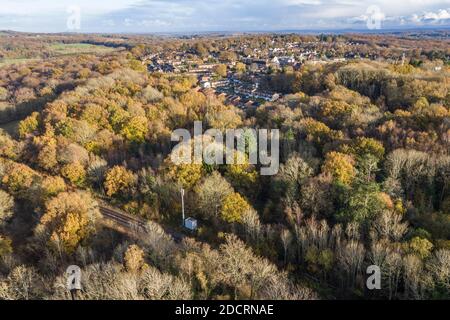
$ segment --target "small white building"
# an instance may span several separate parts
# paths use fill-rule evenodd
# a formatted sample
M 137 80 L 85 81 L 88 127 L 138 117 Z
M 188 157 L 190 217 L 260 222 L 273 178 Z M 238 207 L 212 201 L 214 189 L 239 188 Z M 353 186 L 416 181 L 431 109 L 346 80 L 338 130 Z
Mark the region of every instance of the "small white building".
M 185 227 L 190 230 L 192 231 L 196 231 L 197 229 L 197 220 L 193 218 L 190 217 L 190 218 L 185 219 Z
M 207 89 L 212 87 L 211 82 L 209 81 L 203 81 L 201 82 L 201 86 L 203 89 Z

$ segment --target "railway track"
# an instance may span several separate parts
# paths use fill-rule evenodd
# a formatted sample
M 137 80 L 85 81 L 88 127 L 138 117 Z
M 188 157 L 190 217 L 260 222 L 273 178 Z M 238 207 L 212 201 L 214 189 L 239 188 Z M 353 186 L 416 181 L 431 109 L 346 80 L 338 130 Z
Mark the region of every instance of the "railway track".
M 144 220 L 124 213 L 118 210 L 103 206 L 100 206 L 100 212 L 103 216 L 103 217 L 116 223 L 121 226 L 134 231 L 139 231 L 143 233 L 145 232 L 145 226 L 146 224 Z
M 143 235 L 147 234 L 146 221 L 143 219 L 129 215 L 117 209 L 115 209 L 101 205 L 99 208 L 100 212 L 104 218 L 113 222 L 129 231 L 134 232 Z M 171 230 L 165 229 L 166 233 L 170 235 L 176 242 L 180 242 L 185 236 L 184 234 Z

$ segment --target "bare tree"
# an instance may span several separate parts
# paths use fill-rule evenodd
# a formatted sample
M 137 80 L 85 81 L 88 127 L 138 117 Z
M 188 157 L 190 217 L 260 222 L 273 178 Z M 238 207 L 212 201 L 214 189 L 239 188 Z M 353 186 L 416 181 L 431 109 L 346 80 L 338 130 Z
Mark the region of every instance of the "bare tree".
M 437 284 L 442 285 L 445 289 L 450 291 L 450 250 L 441 249 L 436 251 L 426 267 L 429 271 L 435 280 Z
M 20 265 L 13 269 L 5 280 L 0 280 L 0 299 L 11 300 L 33 300 L 41 298 L 44 294 L 44 281 L 34 268 L 23 265 Z
M 284 253 L 284 263 L 286 266 L 287 261 L 288 251 L 293 239 L 292 233 L 287 229 L 283 229 L 281 232 L 280 237 L 283 245 Z
M 403 236 L 404 236 L 408 229 L 408 224 L 402 222 L 402 215 L 392 210 L 383 210 L 377 217 L 373 224 L 373 226 L 377 233 L 379 237 L 389 239 L 392 241 L 397 241 L 401 240 Z

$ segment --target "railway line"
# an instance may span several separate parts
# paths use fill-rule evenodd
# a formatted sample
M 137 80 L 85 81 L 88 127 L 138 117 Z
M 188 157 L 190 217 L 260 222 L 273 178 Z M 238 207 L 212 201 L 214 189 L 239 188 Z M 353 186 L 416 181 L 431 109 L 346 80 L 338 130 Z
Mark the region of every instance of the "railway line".
M 137 233 L 143 236 L 148 233 L 146 226 L 147 222 L 143 219 L 129 215 L 117 209 L 101 205 L 100 204 L 99 208 L 100 212 L 104 218 L 113 222 L 127 230 L 133 233 Z M 165 228 L 166 233 L 170 235 L 176 242 L 181 242 L 185 236 L 183 233 L 177 232 L 173 230 L 169 230 Z

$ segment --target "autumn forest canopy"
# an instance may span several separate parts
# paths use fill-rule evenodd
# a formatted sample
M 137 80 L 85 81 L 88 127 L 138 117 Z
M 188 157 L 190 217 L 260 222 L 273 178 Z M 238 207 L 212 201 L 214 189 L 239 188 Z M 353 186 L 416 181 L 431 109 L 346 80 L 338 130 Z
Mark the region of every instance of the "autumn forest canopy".
M 69 265 L 79 265 L 83 274 L 81 299 L 286 299 L 450 299 L 450 49 L 447 31 L 439 33 L 359 34 L 329 35 L 270 34 L 173 37 L 110 35 L 0 33 L 0 299 L 70 299 L 65 272 Z M 174 145 L 170 134 L 181 127 L 192 131 L 195 121 L 201 121 L 204 129 L 278 129 L 280 133 L 280 169 L 275 176 L 261 176 L 259 164 L 173 164 L 170 156 Z M 371 291 L 366 287 L 367 267 L 373 265 L 381 267 L 382 288 Z M 199 227 L 193 232 L 181 226 L 181 189 L 185 190 L 184 203 L 186 215 L 196 219 Z M 109 210 L 122 213 L 126 223 L 108 215 Z

